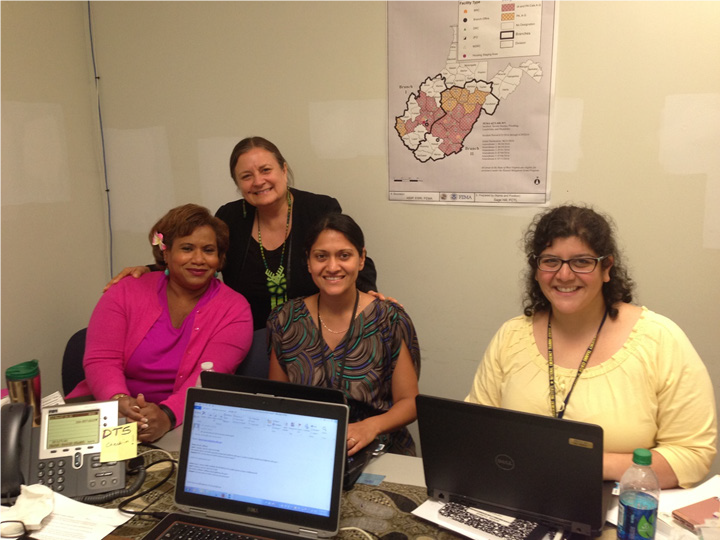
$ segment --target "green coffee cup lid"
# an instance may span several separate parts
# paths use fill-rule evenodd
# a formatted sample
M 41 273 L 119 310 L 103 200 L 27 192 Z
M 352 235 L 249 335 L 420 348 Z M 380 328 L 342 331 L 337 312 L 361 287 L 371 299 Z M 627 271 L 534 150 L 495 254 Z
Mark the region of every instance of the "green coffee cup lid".
M 21 380 L 36 377 L 39 373 L 38 360 L 34 359 L 9 367 L 6 371 L 6 378 L 9 380 Z

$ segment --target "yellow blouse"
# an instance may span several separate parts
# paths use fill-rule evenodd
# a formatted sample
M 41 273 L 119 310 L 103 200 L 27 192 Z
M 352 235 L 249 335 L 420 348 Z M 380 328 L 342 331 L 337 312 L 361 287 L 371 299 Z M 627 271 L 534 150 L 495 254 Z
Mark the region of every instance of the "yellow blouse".
M 622 348 L 609 359 L 598 365 L 586 368 L 577 382 L 567 406 L 564 418 L 600 425 L 604 431 L 604 451 L 612 453 L 631 453 L 636 448 L 654 449 L 665 457 L 673 469 L 682 487 L 687 487 L 699 482 L 706 476 L 716 452 L 717 423 L 713 387 L 706 368 L 684 332 L 672 321 L 643 307 L 642 313 Z M 532 318 L 520 316 L 507 321 L 493 337 L 478 368 L 471 390 L 465 401 L 550 416 L 550 404 L 547 360 L 539 352 L 533 333 Z M 562 403 L 574 380 L 577 370 L 555 366 L 557 403 Z

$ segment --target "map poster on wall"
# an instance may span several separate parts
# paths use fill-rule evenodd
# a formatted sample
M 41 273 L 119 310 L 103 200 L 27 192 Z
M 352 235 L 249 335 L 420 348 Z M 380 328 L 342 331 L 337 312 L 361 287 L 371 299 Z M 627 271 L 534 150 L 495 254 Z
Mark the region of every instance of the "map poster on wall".
M 388 2 L 388 24 L 389 200 L 421 203 L 473 205 L 541 205 L 549 201 L 548 155 L 555 1 L 506 1 L 414 2 Z

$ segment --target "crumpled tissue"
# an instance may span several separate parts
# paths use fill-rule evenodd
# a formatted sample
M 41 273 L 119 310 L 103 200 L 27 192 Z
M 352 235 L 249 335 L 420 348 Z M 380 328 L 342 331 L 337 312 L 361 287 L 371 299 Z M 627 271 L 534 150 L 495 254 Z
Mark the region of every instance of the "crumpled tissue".
M 54 494 L 52 490 L 46 486 L 38 484 L 27 486 L 21 485 L 21 493 L 13 506 L 9 508 L 3 508 L 2 517 L 2 521 L 22 521 L 28 531 L 35 530 L 39 530 L 42 526 L 41 522 L 46 517 L 52 513 L 54 506 Z M 11 524 L 3 524 L 0 533 L 4 536 L 22 533 L 22 526 L 18 524 L 9 523 Z

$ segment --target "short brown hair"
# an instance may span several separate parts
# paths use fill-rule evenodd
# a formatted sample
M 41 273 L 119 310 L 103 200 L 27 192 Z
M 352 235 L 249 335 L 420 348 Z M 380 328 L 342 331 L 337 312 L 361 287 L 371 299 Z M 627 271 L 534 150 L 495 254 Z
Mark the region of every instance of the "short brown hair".
M 215 231 L 219 261 L 219 269 L 223 268 L 229 245 L 229 231 L 227 225 L 221 220 L 213 215 L 204 207 L 194 204 L 186 204 L 172 209 L 155 224 L 150 231 L 149 239 L 152 244 L 155 233 L 163 234 L 163 242 L 167 249 L 171 248 L 175 239 L 191 235 L 198 227 L 209 226 Z M 163 257 L 163 252 L 158 245 L 152 245 L 152 251 L 157 265 L 164 268 L 166 264 Z
M 240 157 L 244 154 L 255 148 L 261 148 L 271 153 L 278 163 L 280 167 L 287 166 L 287 171 L 288 185 L 292 186 L 294 183 L 294 178 L 292 170 L 276 145 L 270 141 L 262 137 L 256 136 L 252 136 L 244 139 L 237 143 L 231 154 L 229 165 L 230 165 L 230 174 L 233 182 L 237 184 L 237 180 L 235 177 L 235 168 Z

